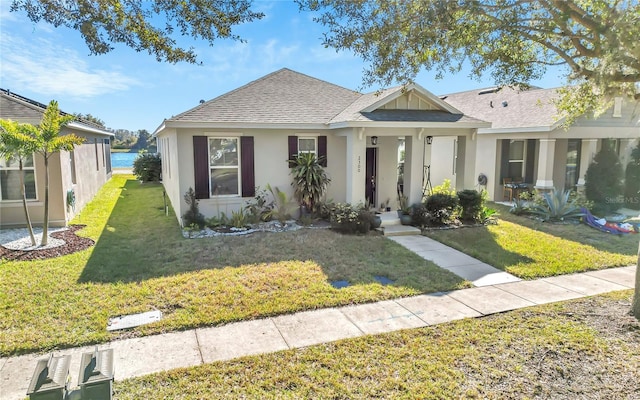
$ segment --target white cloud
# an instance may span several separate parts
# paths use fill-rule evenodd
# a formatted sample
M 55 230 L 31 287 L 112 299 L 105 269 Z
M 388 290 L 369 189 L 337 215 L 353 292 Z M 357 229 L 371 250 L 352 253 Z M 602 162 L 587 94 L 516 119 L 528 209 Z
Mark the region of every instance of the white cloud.
M 120 91 L 126 91 L 132 86 L 141 85 L 138 81 L 118 71 L 101 68 L 93 68 L 74 51 L 66 48 L 52 41 L 45 39 L 36 39 L 28 42 L 3 32 L 0 42 L 2 49 L 2 86 L 14 85 L 28 87 L 31 91 L 45 95 L 61 95 L 79 98 L 87 98 Z

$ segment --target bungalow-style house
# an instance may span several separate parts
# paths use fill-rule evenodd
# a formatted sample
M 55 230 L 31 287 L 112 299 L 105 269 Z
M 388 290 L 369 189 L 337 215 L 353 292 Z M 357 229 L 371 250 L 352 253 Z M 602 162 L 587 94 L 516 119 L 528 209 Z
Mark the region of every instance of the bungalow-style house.
M 542 89 L 533 87 L 526 90 L 489 88 L 446 95 L 441 98 L 450 105 L 474 118 L 490 122 L 492 126 L 479 128 L 476 135 L 475 176 L 485 175 L 489 198 L 496 200 L 509 200 L 517 193 L 509 182 L 518 181 L 528 188 L 542 190 L 557 188 L 581 190 L 585 182 L 585 174 L 595 154 L 604 146 L 609 146 L 617 152 L 624 167 L 629 162 L 631 150 L 637 145 L 640 135 L 640 103 L 621 98 L 615 99 L 613 106 L 597 119 L 582 117 L 568 129 L 563 128 L 553 101 L 558 95 L 556 89 Z M 457 139 L 436 137 L 433 142 L 432 179 L 434 183 L 449 179 L 455 183 L 458 178 L 458 172 L 451 160 L 461 156 Z
M 201 212 L 207 217 L 241 209 L 255 194 L 256 187 L 271 186 L 292 194 L 288 159 L 301 152 L 312 152 L 324 158 L 325 169 L 331 180 L 326 197 L 336 202 L 372 204 L 378 207 L 387 201 L 395 208 L 398 186 L 399 142 L 404 141 L 403 191 L 411 203 L 421 201 L 433 139 L 442 136 L 453 137 L 457 140 L 456 181 L 458 188 L 474 187 L 475 182 L 476 129 L 490 127 L 489 123 L 465 115 L 454 106 L 442 100 L 417 84 L 392 88 L 376 93 L 363 94 L 287 69 L 281 69 L 166 120 L 154 131 L 162 161 L 163 185 L 179 219 L 188 209 L 183 197 L 190 187 L 196 191 Z
M 84 143 L 75 147 L 72 152 L 63 151 L 53 154 L 49 160 L 49 221 L 51 226 L 65 226 L 94 196 L 104 183 L 111 178 L 110 143 L 113 134 L 91 123 L 77 120 L 70 123 L 62 129 L 62 135 L 72 133 L 85 139 Z M 26 224 L 24 214 L 19 179 L 18 161 L 0 158 L 0 228 L 19 227 Z M 30 216 L 33 224 L 38 225 L 43 222 L 44 202 L 44 161 L 40 155 L 36 155 L 24 163 L 26 194 Z M 0 118 L 35 125 L 39 124 L 47 106 L 0 88 Z

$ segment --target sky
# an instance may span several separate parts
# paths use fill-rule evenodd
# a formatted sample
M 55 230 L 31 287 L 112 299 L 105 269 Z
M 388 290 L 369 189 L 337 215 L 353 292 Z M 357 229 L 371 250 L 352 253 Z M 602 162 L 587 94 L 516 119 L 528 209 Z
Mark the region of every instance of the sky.
M 200 100 L 209 100 L 284 67 L 354 90 L 369 92 L 381 89 L 362 87 L 362 77 L 366 64 L 351 52 L 339 52 L 323 46 L 322 39 L 325 27 L 313 21 L 314 13 L 300 12 L 295 2 L 283 1 L 255 1 L 253 10 L 265 13 L 264 19 L 237 26 L 233 31 L 246 41 L 218 40 L 211 46 L 206 42 L 187 37 L 178 39 L 181 45 L 195 48 L 202 65 L 184 63 L 170 64 L 156 61 L 154 56 L 119 45 L 111 52 L 104 55 L 92 55 L 78 32 L 65 28 L 57 28 L 43 22 L 32 23 L 23 12 L 9 12 L 10 1 L 0 1 L 0 88 L 45 104 L 52 100 L 57 100 L 61 110 L 70 113 L 90 114 L 104 121 L 108 128 L 135 131 L 143 128 L 152 133 L 164 120 L 197 106 Z M 483 81 L 472 79 L 464 71 L 437 81 L 432 73 L 425 71 L 418 75 L 415 82 L 437 95 L 493 86 L 490 77 Z M 557 71 L 549 73 L 542 79 L 531 83 L 546 88 L 561 86 L 564 80 Z

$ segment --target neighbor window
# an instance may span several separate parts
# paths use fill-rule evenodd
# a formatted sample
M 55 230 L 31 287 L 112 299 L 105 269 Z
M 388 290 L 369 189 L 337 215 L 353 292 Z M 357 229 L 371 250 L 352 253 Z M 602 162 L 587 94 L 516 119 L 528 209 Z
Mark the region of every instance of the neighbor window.
M 508 177 L 515 178 L 519 178 L 523 177 L 524 168 L 525 152 L 525 144 L 524 140 L 512 140 L 509 145 L 509 164 L 508 171 L 509 173 Z
M 239 154 L 238 138 L 209 138 L 209 162 L 210 184 L 210 193 L 212 196 L 233 195 L 240 195 Z
M 8 159 L 0 158 L 0 200 L 22 200 L 20 182 L 20 177 L 19 162 L 16 158 Z M 32 200 L 36 199 L 35 169 L 32 156 L 28 156 L 23 162 L 24 181 L 26 198 Z
M 299 137 L 298 140 L 298 154 L 305 153 L 311 153 L 316 154 L 317 150 L 316 143 L 316 138 L 314 137 Z

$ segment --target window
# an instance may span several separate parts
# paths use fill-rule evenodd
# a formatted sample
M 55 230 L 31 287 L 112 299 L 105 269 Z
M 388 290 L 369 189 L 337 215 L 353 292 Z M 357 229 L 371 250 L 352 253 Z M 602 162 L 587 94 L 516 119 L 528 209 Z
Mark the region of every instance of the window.
M 614 152 L 615 154 L 619 156 L 620 150 L 620 140 L 618 139 L 602 139 L 601 149 L 605 149 L 606 148 Z
M 580 164 L 581 150 L 581 139 L 569 139 L 568 142 L 567 157 L 567 161 L 565 173 L 565 189 L 574 189 L 578 181 L 579 175 Z
M 76 172 L 75 157 L 75 153 L 72 149 L 69 154 L 70 161 L 71 181 L 74 186 L 77 182 Z
M 310 153 L 317 154 L 316 139 L 315 137 L 299 137 L 298 140 L 298 154 L 305 153 Z
M 525 144 L 524 140 L 511 140 L 509 144 L 509 158 L 508 173 L 508 177 L 513 178 L 522 178 L 524 170 L 525 150 Z
M 22 200 L 20 182 L 20 178 L 19 161 L 14 158 L 7 160 L 0 157 L 0 200 Z M 32 155 L 23 161 L 23 167 L 25 191 L 26 198 L 32 200 L 36 199 L 35 169 Z
M 210 195 L 214 196 L 233 195 L 240 195 L 240 188 L 238 138 L 209 138 L 209 163 Z

